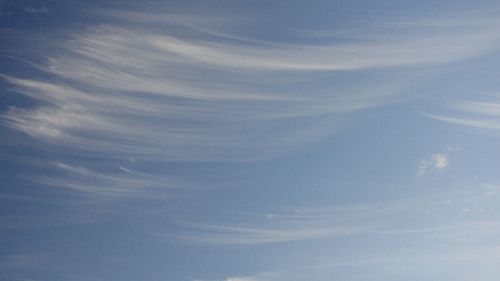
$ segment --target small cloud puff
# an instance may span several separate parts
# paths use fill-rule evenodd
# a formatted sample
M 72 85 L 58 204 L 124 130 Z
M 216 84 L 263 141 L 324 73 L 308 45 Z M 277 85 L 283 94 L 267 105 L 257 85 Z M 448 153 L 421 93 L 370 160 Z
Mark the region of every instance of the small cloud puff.
M 429 169 L 434 169 L 441 170 L 445 168 L 449 165 L 449 154 L 440 153 L 438 154 L 434 154 L 428 159 L 424 159 L 420 160 L 420 163 L 418 168 L 417 175 L 422 176 L 426 174 Z

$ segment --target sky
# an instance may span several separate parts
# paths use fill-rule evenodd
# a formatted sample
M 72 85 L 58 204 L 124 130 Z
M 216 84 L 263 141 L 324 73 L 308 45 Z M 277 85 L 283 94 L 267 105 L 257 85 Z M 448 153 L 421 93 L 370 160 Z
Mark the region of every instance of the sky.
M 496 1 L 321 1 L 234 1 L 0 0 L 0 280 L 26 281 L 415 281 L 419 280 L 462 281 L 470 280 L 497 281 L 500 277 L 500 91 L 500 4 Z

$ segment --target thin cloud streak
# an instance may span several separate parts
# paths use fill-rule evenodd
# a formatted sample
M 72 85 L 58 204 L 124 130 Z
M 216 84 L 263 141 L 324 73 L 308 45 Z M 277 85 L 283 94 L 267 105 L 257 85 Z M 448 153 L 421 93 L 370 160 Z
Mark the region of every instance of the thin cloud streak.
M 175 234 L 171 233 L 157 234 L 161 237 L 196 245 L 226 245 L 224 246 L 267 244 L 324 239 L 333 239 L 348 236 L 352 237 L 417 236 L 420 241 L 443 241 L 443 243 L 451 243 L 476 240 L 493 237 L 496 233 L 500 233 L 500 225 L 495 219 L 467 220 L 450 220 L 448 214 L 452 212 L 464 213 L 464 206 L 471 203 L 466 200 L 457 198 L 457 202 L 444 205 L 436 205 L 435 199 L 429 200 L 418 200 L 414 202 L 398 202 L 388 205 L 347 206 L 342 208 L 333 208 L 329 207 L 319 208 L 301 208 L 278 214 L 264 221 L 261 220 L 252 224 L 230 223 L 220 224 L 195 223 L 184 221 L 178 221 L 177 225 L 185 229 L 182 233 Z M 414 224 L 408 225 L 404 219 L 410 216 L 416 220 Z M 427 223 L 432 219 L 433 223 Z
M 453 115 L 433 114 L 430 113 L 418 112 L 423 116 L 436 120 L 452 124 L 490 130 L 500 130 L 500 103 L 488 102 L 482 102 L 467 100 L 460 100 L 449 104 L 450 109 L 452 109 L 454 113 Z
M 266 244 L 323 239 L 329 239 L 350 236 L 419 236 L 420 240 L 426 241 L 434 240 L 452 242 L 463 242 L 471 239 L 476 240 L 500 233 L 500 224 L 495 221 L 490 220 L 453 223 L 448 223 L 441 225 L 404 227 L 390 226 L 390 218 L 395 219 L 394 213 L 389 219 L 379 216 L 376 223 L 354 221 L 350 222 L 340 222 L 333 220 L 324 223 L 328 226 L 321 226 L 317 224 L 306 223 L 281 226 L 247 226 L 198 224 L 194 223 L 180 223 L 180 225 L 192 230 L 180 235 L 158 234 L 160 237 L 177 240 L 186 243 L 196 245 L 223 245 L 228 246 Z
M 197 233 L 189 234 L 184 234 L 180 236 L 159 235 L 165 237 L 172 237 L 187 243 L 198 244 L 229 245 L 246 245 L 259 244 L 276 243 L 308 240 L 351 235 L 365 233 L 367 228 L 363 227 L 358 228 L 328 227 L 303 228 L 299 226 L 289 226 L 269 228 L 249 227 L 243 227 L 227 225 L 188 224 L 186 222 L 185 225 L 197 230 Z
M 31 179 L 44 185 L 54 187 L 81 192 L 101 198 L 136 197 L 146 198 L 151 197 L 167 196 L 171 194 L 181 186 L 179 181 L 175 181 L 173 177 L 161 177 L 135 171 L 133 172 L 125 167 L 119 167 L 116 172 L 107 171 L 103 172 L 98 172 L 85 167 L 71 165 L 61 162 L 55 161 L 50 163 L 50 167 L 56 171 L 56 175 L 36 176 Z
M 373 232 L 376 228 L 376 224 L 371 219 L 379 217 L 383 214 L 387 215 L 393 211 L 386 208 L 379 209 L 363 206 L 357 206 L 346 208 L 302 208 L 276 215 L 271 218 L 264 216 L 267 220 L 258 224 L 251 225 L 235 224 L 218 224 L 196 223 L 185 221 L 177 221 L 178 225 L 186 229 L 182 234 L 157 234 L 161 237 L 178 240 L 187 243 L 202 245 L 244 245 L 278 243 L 328 238 L 362 234 Z

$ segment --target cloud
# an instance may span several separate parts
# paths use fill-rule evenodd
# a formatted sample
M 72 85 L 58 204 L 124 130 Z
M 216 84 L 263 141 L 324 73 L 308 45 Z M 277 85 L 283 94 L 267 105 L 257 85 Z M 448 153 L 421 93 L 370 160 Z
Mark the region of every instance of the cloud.
M 224 281 L 267 281 L 276 280 L 276 278 L 278 274 L 271 272 L 262 272 L 260 273 L 254 274 L 250 276 L 246 275 L 242 275 L 225 278 Z M 193 281 L 208 281 L 210 280 L 202 279 L 196 279 Z M 214 281 L 216 280 L 212 280 L 210 281 Z
M 231 277 L 227 279 L 225 280 L 227 281 L 258 281 L 258 279 L 251 277 Z
M 186 230 L 180 234 L 158 234 L 159 236 L 199 245 L 242 245 L 265 244 L 333 238 L 365 234 L 391 234 L 387 232 L 383 232 L 381 227 L 386 219 L 392 218 L 399 213 L 404 212 L 407 208 L 399 204 L 391 207 L 375 205 L 336 207 L 328 207 L 300 208 L 276 214 L 271 221 L 266 218 L 262 222 L 251 225 L 239 224 L 219 224 L 195 223 L 184 221 L 177 221 L 177 224 Z M 402 234 L 394 232 L 393 235 Z
M 410 207 L 386 208 L 379 206 L 371 206 L 364 211 L 351 214 L 340 214 L 335 211 L 328 211 L 329 215 L 314 213 L 310 213 L 303 217 L 296 215 L 294 219 L 289 221 L 281 220 L 272 225 L 266 223 L 243 226 L 239 224 L 203 224 L 182 222 L 178 224 L 186 229 L 182 234 L 159 234 L 159 236 L 195 245 L 241 246 L 248 245 L 269 244 L 322 239 L 333 239 L 343 237 L 362 237 L 405 236 L 409 237 L 416 236 L 423 241 L 441 241 L 445 243 L 453 243 L 467 241 L 474 241 L 500 233 L 500 224 L 493 220 L 462 220 L 458 221 L 452 220 L 445 216 L 443 221 L 441 216 L 451 209 L 462 212 L 461 208 L 454 206 L 431 207 L 427 204 L 420 204 Z M 408 225 L 403 221 L 410 215 L 416 219 L 423 219 L 423 223 Z M 427 223 L 431 216 L 437 221 L 431 224 Z
M 45 13 L 49 12 L 49 9 L 45 6 L 41 5 L 43 6 L 36 7 L 32 6 L 24 6 L 23 9 L 25 12 L 33 14 Z
M 364 232 L 364 227 L 329 227 L 297 225 L 291 225 L 279 227 L 263 227 L 223 225 L 218 225 L 183 223 L 182 225 L 187 226 L 198 231 L 174 237 L 184 242 L 196 244 L 233 245 L 241 245 L 264 244 L 297 241 L 336 237 L 350 235 Z M 162 236 L 171 237 L 171 235 L 159 235 Z
M 171 195 L 174 191 L 180 187 L 180 180 L 175 180 L 174 176 L 162 177 L 135 171 L 133 172 L 125 167 L 119 167 L 120 172 L 104 170 L 98 172 L 82 166 L 74 166 L 61 162 L 55 161 L 50 163 L 48 175 L 40 176 L 33 176 L 32 179 L 43 185 L 81 192 L 86 194 L 103 198 L 130 197 L 141 197 L 145 198 Z M 185 184 L 185 181 L 181 181 Z
M 39 105 L 31 108 L 12 107 L 2 115 L 6 124 L 31 136 L 64 147 L 102 155 L 129 157 L 141 160 L 192 161 L 251 161 L 271 157 L 303 144 L 329 135 L 343 115 L 391 102 L 390 97 L 402 86 L 398 83 L 382 84 L 377 81 L 366 81 L 362 87 L 358 84 L 339 86 L 332 84 L 319 87 L 314 80 L 302 83 L 306 76 L 300 75 L 296 79 L 284 78 L 283 73 L 237 72 L 229 65 L 217 65 L 218 58 L 207 64 L 198 58 L 213 57 L 212 52 L 245 52 L 246 47 L 235 44 L 208 47 L 196 40 L 180 39 L 139 28 L 104 26 L 74 36 L 75 40 L 63 44 L 63 49 L 59 55 L 47 58 L 47 64 L 39 66 L 49 78 L 39 79 L 19 78 L 6 75 L 2 77 L 13 86 L 12 90 L 39 101 Z M 252 61 L 262 60 L 260 51 L 249 55 Z M 220 60 L 239 61 L 231 56 Z M 186 50 L 193 50 L 196 54 L 182 54 Z M 212 50 L 197 53 L 199 48 Z M 316 49 L 304 50 L 312 55 Z
M 429 169 L 433 169 L 440 170 L 445 169 L 449 164 L 449 154 L 440 153 L 438 154 L 434 154 L 428 159 L 424 159 L 420 160 L 420 162 L 417 173 L 420 176 L 425 175 Z
M 401 66 L 412 66 L 444 63 L 484 54 L 497 48 L 500 41 L 494 30 L 500 23 L 496 18 L 449 17 L 445 20 L 437 20 L 432 18 L 408 20 L 402 22 L 386 20 L 372 23 L 369 27 L 355 27 L 342 33 L 347 42 L 324 43 L 320 44 L 286 43 L 260 40 L 231 32 L 227 26 L 250 21 L 246 19 L 225 16 L 213 17 L 206 17 L 178 14 L 173 15 L 149 11 L 148 12 L 109 10 L 101 13 L 124 22 L 159 24 L 167 24 L 185 27 L 203 34 L 213 35 L 210 40 L 187 40 L 170 36 L 151 35 L 148 39 L 152 45 L 164 51 L 175 53 L 178 60 L 189 60 L 215 67 L 261 70 L 315 71 L 328 70 L 355 70 Z M 304 35 L 317 33 L 317 30 L 303 31 Z M 429 32 L 429 25 L 434 29 Z M 349 43 L 355 38 L 356 43 Z M 378 30 L 372 30 L 375 25 Z M 219 39 L 232 39 L 231 41 Z
M 448 166 L 449 162 L 448 160 L 448 156 L 443 154 L 433 155 L 434 165 L 434 167 L 438 169 L 443 169 Z
M 32 48 L 42 63 L 38 63 L 35 70 L 41 74 L 33 78 L 2 74 L 2 78 L 11 86 L 11 90 L 36 101 L 33 106 L 12 106 L 0 116 L 4 124 L 73 154 L 92 156 L 109 162 L 113 159 L 134 159 L 138 161 L 203 161 L 244 162 L 273 158 L 331 135 L 351 114 L 392 103 L 399 99 L 399 93 L 417 78 L 400 70 L 428 67 L 482 55 L 500 46 L 500 36 L 495 32 L 498 21 L 467 21 L 459 32 L 453 27 L 438 24 L 433 33 L 417 25 L 417 31 L 408 33 L 405 27 L 383 26 L 375 33 L 370 30 L 354 29 L 346 39 L 320 43 L 284 42 L 251 38 L 232 29 L 227 17 L 208 17 L 188 15 L 169 17 L 127 10 L 97 11 L 97 23 L 83 30 L 66 30 L 71 39 L 62 41 L 57 51 L 50 54 L 36 52 L 45 48 Z M 138 174 L 127 167 L 118 166 L 122 174 L 116 174 L 116 165 L 103 170 L 88 166 L 87 174 L 66 168 L 65 173 L 73 173 L 80 183 L 73 182 L 63 173 L 60 179 L 43 179 L 43 183 L 88 192 L 121 194 L 120 190 L 144 190 L 135 186 L 163 185 L 151 175 Z M 68 165 L 75 168 L 88 165 L 84 163 Z M 92 181 L 88 173 L 97 175 Z
M 421 115 L 440 121 L 452 124 L 483 129 L 497 131 L 495 130 L 500 130 L 500 103 L 492 102 L 483 102 L 468 100 L 461 100 L 448 104 L 449 108 L 455 113 L 452 115 L 444 115 L 424 113 L 420 113 Z
M 347 114 L 393 102 L 396 95 L 404 87 L 406 78 L 396 79 L 395 74 L 378 74 L 358 83 L 345 84 L 341 75 L 330 71 L 434 65 L 482 54 L 486 49 L 500 46 L 500 36 L 490 31 L 496 23 L 474 23 L 456 32 L 443 25 L 433 34 L 414 33 L 410 36 L 402 29 L 398 32 L 381 29 L 377 36 L 359 31 L 357 43 L 324 43 L 315 45 L 299 43 L 268 42 L 235 39 L 224 24 L 224 17 L 218 19 L 188 16 L 162 17 L 166 21 L 158 23 L 158 18 L 131 11 L 114 11 L 107 17 L 100 13 L 105 23 L 71 35 L 73 39 L 62 43 L 59 53 L 46 57 L 46 62 L 37 68 L 46 74 L 36 79 L 2 76 L 13 86 L 12 90 L 37 100 L 39 105 L 31 108 L 12 108 L 3 114 L 3 120 L 11 127 L 43 140 L 65 147 L 102 155 L 130 157 L 142 160 L 191 161 L 251 161 L 270 158 L 314 140 L 327 136 Z M 330 76 L 329 83 L 317 80 L 309 72 L 327 71 Z M 199 33 L 188 36 L 176 32 L 187 26 Z M 160 29 L 143 24 L 149 20 L 168 28 Z M 121 19 L 114 23 L 107 18 Z
M 337 237 L 362 233 L 365 233 L 374 227 L 372 223 L 365 223 L 355 222 L 355 217 L 364 221 L 364 215 L 366 210 L 362 207 L 358 208 L 325 208 L 299 209 L 279 214 L 275 214 L 271 221 L 265 216 L 258 216 L 265 221 L 260 224 L 251 225 L 237 224 L 219 224 L 195 223 L 182 220 L 177 222 L 177 224 L 187 230 L 180 234 L 158 233 L 160 237 L 172 238 L 187 243 L 202 245 L 245 245 L 278 243 Z M 343 224 L 339 224 L 334 221 L 337 219 L 342 219 L 343 214 L 353 219 L 353 223 Z
M 285 243 L 310 240 L 335 239 L 346 237 L 360 238 L 369 237 L 376 239 L 383 237 L 392 237 L 396 239 L 417 237 L 421 241 L 433 241 L 437 243 L 459 243 L 463 241 L 474 241 L 491 237 L 500 232 L 500 223 L 488 217 L 468 217 L 457 216 L 450 219 L 450 213 L 459 214 L 465 209 L 482 211 L 483 215 L 487 214 L 495 216 L 497 208 L 496 200 L 487 201 L 490 196 L 487 192 L 491 190 L 486 187 L 471 191 L 468 187 L 462 190 L 447 191 L 441 195 L 437 194 L 427 195 L 411 200 L 401 200 L 361 205 L 348 205 L 336 207 L 311 207 L 293 208 L 279 212 L 274 212 L 274 217 L 270 221 L 265 215 L 257 214 L 251 219 L 252 223 L 239 222 L 213 223 L 200 223 L 184 220 L 176 221 L 178 232 L 168 231 L 164 233 L 155 233 L 159 236 L 166 239 L 196 245 L 240 246 L 251 245 Z M 412 217 L 413 223 L 408 224 L 407 217 Z M 441 161 L 440 167 L 446 166 Z

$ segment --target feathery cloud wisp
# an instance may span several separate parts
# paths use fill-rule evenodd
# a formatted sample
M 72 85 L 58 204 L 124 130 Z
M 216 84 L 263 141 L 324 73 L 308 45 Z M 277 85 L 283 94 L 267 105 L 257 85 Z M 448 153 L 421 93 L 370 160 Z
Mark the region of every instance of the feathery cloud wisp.
M 81 166 L 75 166 L 61 162 L 55 161 L 50 163 L 50 168 L 56 172 L 48 175 L 40 176 L 34 176 L 32 179 L 43 185 L 77 191 L 93 196 L 108 197 L 141 197 L 145 198 L 149 197 L 168 196 L 168 191 L 172 191 L 179 187 L 179 181 L 177 181 L 171 176 L 167 177 L 163 177 L 135 171 L 133 172 L 125 167 L 119 167 L 120 172 L 102 171 L 97 171 Z M 162 191 L 160 195 L 157 191 Z
M 70 31 L 72 40 L 63 41 L 57 55 L 35 54 L 46 60 L 36 68 L 44 74 L 36 78 L 1 75 L 15 91 L 36 101 L 33 107 L 12 107 L 2 114 L 2 121 L 12 128 L 73 152 L 105 158 L 131 158 L 144 161 L 252 161 L 271 158 L 331 134 L 346 115 L 394 102 L 402 88 L 415 78 L 400 73 L 401 68 L 413 69 L 438 65 L 482 55 L 500 46 L 500 36 L 494 31 L 500 23 L 496 21 L 469 20 L 458 30 L 445 24 L 434 24 L 430 35 L 424 25 L 416 25 L 417 32 L 407 33 L 404 28 L 384 27 L 375 33 L 360 29 L 354 32 L 357 40 L 336 41 L 311 44 L 259 40 L 232 32 L 223 18 L 203 18 L 191 16 L 153 17 L 137 12 L 99 13 L 103 23 L 78 32 Z M 120 182 L 113 171 L 107 179 L 103 172 L 91 183 L 80 174 L 76 173 L 86 186 L 70 183 L 67 178 L 44 180 L 46 184 L 63 186 L 96 193 L 99 186 L 108 182 Z M 357 83 L 345 83 L 343 76 L 366 69 L 383 71 L 364 76 Z M 143 185 L 151 186 L 151 177 L 143 175 L 134 180 L 143 179 Z M 120 193 L 117 186 L 112 184 L 103 191 Z M 133 176 L 130 169 L 121 166 L 124 176 Z M 448 162 L 437 159 L 437 167 L 445 166 Z M 177 31 L 191 29 L 189 34 Z
M 478 128 L 480 129 L 493 130 L 493 131 L 500 130 L 500 103 L 492 102 L 481 102 L 469 100 L 459 100 L 449 104 L 450 108 L 456 113 L 452 115 L 445 115 L 424 113 L 420 113 L 421 115 L 440 121 L 452 124 Z
M 160 237 L 164 237 L 198 245 L 245 245 L 266 244 L 323 239 L 332 239 L 349 236 L 364 236 L 368 235 L 373 237 L 388 236 L 408 236 L 417 235 L 422 239 L 441 239 L 450 242 L 462 239 L 475 239 L 496 233 L 500 233 L 500 224 L 493 220 L 451 221 L 446 217 L 441 222 L 440 217 L 451 209 L 455 210 L 462 210 L 462 206 L 448 205 L 435 206 L 435 202 L 417 201 L 415 202 L 400 202 L 393 206 L 370 205 L 358 207 L 334 208 L 309 208 L 296 210 L 276 217 L 271 224 L 267 221 L 251 225 L 233 224 L 207 224 L 180 222 L 178 225 L 186 229 L 180 234 L 159 234 Z M 426 223 L 431 215 L 436 222 L 432 224 L 425 223 L 408 225 L 405 220 L 410 215 Z
M 314 45 L 245 40 L 231 35 L 227 27 L 221 28 L 224 21 L 205 20 L 191 17 L 170 17 L 165 21 L 143 15 L 139 12 L 109 13 L 113 19 L 120 18 L 119 26 L 110 22 L 73 35 L 71 40 L 64 43 L 60 53 L 47 58 L 47 63 L 38 67 L 46 74 L 45 78 L 31 79 L 2 76 L 19 92 L 40 102 L 33 108 L 11 108 L 2 118 L 12 127 L 38 138 L 66 147 L 104 155 L 173 161 L 249 161 L 271 157 L 307 142 L 328 135 L 345 114 L 389 103 L 403 85 L 392 76 L 371 80 L 346 85 L 339 82 L 333 70 L 356 70 L 399 67 L 421 67 L 449 62 L 483 54 L 488 50 L 500 46 L 500 36 L 495 32 L 489 32 L 500 23 L 477 21 L 468 22 L 460 32 L 446 25 L 438 25 L 432 34 L 396 32 L 385 33 L 383 28 L 379 33 L 358 32 L 356 43 L 325 43 Z M 310 80 L 310 71 L 329 71 L 331 83 L 318 85 L 318 81 Z M 164 32 L 187 27 L 196 31 L 196 35 L 186 36 Z M 167 28 L 161 30 L 147 25 L 148 19 Z M 283 71 L 287 71 L 290 78 L 284 78 Z

